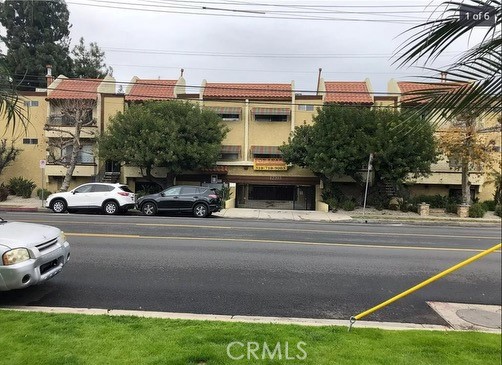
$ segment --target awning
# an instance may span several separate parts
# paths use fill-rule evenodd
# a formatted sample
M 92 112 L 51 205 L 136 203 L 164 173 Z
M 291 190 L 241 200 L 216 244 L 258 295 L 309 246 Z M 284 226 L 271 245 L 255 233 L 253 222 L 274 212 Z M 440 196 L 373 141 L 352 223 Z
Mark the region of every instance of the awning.
M 252 114 L 257 115 L 290 115 L 291 111 L 289 108 L 252 108 Z
M 278 146 L 251 146 L 251 151 L 253 155 L 282 155 L 282 152 L 280 151 Z
M 208 109 L 218 114 L 236 114 L 240 115 L 242 111 L 242 108 L 238 107 L 205 107 Z
M 240 154 L 241 152 L 241 146 L 239 145 L 222 145 L 221 148 L 221 153 L 235 153 Z

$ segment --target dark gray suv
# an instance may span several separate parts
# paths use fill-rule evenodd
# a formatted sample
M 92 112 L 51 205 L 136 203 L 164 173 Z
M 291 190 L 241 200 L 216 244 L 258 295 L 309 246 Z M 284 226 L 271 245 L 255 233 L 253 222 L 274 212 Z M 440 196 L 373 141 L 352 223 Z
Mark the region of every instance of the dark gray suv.
M 214 212 L 220 211 L 221 207 L 221 199 L 218 194 L 216 189 L 206 187 L 194 186 L 188 186 L 181 185 L 170 187 L 160 193 L 147 195 L 137 199 L 136 206 L 143 214 L 149 216 L 154 215 L 158 212 L 191 212 L 196 217 L 202 218 L 208 216 Z

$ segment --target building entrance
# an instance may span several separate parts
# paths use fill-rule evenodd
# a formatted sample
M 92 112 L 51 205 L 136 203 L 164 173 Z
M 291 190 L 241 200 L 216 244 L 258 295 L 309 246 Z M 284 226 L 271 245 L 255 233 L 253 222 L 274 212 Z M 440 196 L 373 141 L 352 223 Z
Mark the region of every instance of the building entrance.
M 247 184 L 237 184 L 236 197 L 236 207 L 244 208 L 263 209 L 276 209 L 299 210 L 315 210 L 315 186 L 283 185 Z

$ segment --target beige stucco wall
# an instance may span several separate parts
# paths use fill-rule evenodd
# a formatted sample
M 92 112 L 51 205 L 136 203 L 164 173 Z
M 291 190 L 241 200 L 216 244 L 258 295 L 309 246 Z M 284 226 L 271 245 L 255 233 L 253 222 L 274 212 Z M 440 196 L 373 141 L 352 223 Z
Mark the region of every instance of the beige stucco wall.
M 12 131 L 12 124 L 7 128 L 5 117 L 0 118 L 0 122 L 1 130 L 5 132 L 1 138 L 6 139 L 8 143 L 14 141 L 14 146 L 22 150 L 13 164 L 5 168 L 0 175 L 0 183 L 8 184 L 10 178 L 17 177 L 23 177 L 31 180 L 36 184 L 38 189 L 42 184 L 42 176 L 40 167 L 40 160 L 46 159 L 46 145 L 44 135 L 44 127 L 46 120 L 47 112 L 46 97 L 45 93 L 40 93 L 35 96 L 22 96 L 19 101 L 19 105 L 28 121 L 26 130 L 19 121 L 16 121 L 16 128 Z M 38 144 L 23 144 L 23 138 L 34 138 L 38 139 Z M 38 101 L 38 106 L 25 107 L 24 101 Z
M 291 119 L 284 122 L 258 122 L 254 120 L 254 116 L 251 112 L 249 115 L 249 149 L 253 146 L 280 146 L 287 141 L 291 131 Z M 291 109 L 291 104 L 287 102 L 283 104 L 275 103 L 272 106 L 268 103 L 260 103 L 254 102 L 249 108 L 287 108 Z M 250 152 L 248 160 L 252 160 L 252 155 Z
M 227 126 L 230 129 L 222 143 L 224 145 L 234 145 L 241 146 L 242 158 L 244 154 L 243 152 L 244 147 L 245 131 L 246 105 L 243 101 L 228 102 L 216 101 L 204 101 L 203 106 L 206 107 L 238 108 L 241 108 L 241 116 L 239 120 L 233 121 L 223 121 L 223 125 Z

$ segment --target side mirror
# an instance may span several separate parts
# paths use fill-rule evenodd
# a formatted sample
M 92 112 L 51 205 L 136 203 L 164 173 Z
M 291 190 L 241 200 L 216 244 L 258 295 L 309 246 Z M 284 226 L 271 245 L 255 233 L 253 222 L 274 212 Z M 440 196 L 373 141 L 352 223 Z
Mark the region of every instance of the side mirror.
M 164 192 L 162 192 L 159 194 L 163 197 L 165 197 L 166 196 Z

